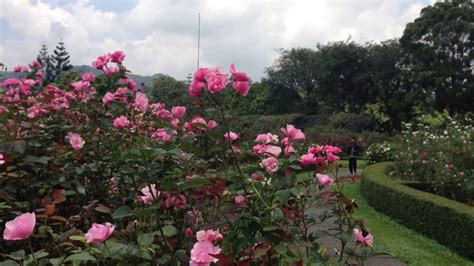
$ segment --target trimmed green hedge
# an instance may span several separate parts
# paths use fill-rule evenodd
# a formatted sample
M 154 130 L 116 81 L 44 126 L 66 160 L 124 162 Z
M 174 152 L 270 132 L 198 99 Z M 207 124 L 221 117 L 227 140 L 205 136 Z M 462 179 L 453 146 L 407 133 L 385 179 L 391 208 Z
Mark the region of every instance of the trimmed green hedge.
M 387 176 L 385 172 L 386 167 L 394 163 L 379 163 L 365 168 L 362 175 L 361 188 L 362 195 L 366 198 L 369 204 L 379 211 L 391 217 L 407 227 L 427 236 L 450 248 L 461 255 L 474 260 L 474 208 L 442 197 L 414 189 L 403 185 Z

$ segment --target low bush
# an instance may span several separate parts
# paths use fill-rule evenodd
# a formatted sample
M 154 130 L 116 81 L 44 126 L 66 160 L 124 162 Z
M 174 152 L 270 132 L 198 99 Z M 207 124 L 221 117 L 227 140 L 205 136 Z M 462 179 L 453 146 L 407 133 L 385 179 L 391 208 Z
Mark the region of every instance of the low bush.
M 363 196 L 368 200 L 369 204 L 379 211 L 397 220 L 404 225 L 418 232 L 436 240 L 440 243 L 450 248 L 461 255 L 474 259 L 474 208 L 445 198 L 411 188 L 404 185 L 389 177 L 386 173 L 387 167 L 393 165 L 393 163 L 379 163 L 365 168 L 361 185 L 361 189 Z
M 371 164 L 387 161 L 393 161 L 394 159 L 394 155 L 393 148 L 391 144 L 386 142 L 381 142 L 383 143 L 376 143 L 372 144 L 366 149 L 365 153 L 367 160 L 368 163 Z
M 330 120 L 330 124 L 335 128 L 340 128 L 355 132 L 371 131 L 376 129 L 377 123 L 373 115 L 366 113 L 361 113 L 357 114 L 353 113 L 338 113 L 331 116 Z

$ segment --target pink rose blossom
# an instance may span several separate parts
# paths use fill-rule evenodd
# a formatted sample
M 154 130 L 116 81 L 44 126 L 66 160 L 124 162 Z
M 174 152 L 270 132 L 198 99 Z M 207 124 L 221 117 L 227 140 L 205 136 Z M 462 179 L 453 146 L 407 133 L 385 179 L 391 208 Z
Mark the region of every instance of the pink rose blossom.
M 174 126 L 172 127 L 179 128 L 179 126 L 180 120 L 177 118 L 173 118 L 175 119 L 172 119 L 170 123 Z
M 167 208 L 174 207 L 174 209 L 178 210 L 179 209 L 183 209 L 187 207 L 187 201 L 185 196 L 181 194 L 177 194 L 165 193 L 164 194 L 166 198 L 164 205 L 166 209 Z
M 109 92 L 107 92 L 104 96 L 102 100 L 104 106 L 105 105 L 112 103 L 115 99 L 115 95 L 113 93 Z
M 251 176 L 251 177 L 257 181 L 261 181 L 265 180 L 265 177 L 263 173 L 261 172 L 254 172 L 256 173 L 252 173 Z
M 276 135 L 270 134 L 272 133 L 269 133 L 265 134 L 260 134 L 256 136 L 255 142 L 258 142 L 266 144 L 273 143 L 278 143 L 278 136 Z
M 292 125 L 287 124 L 286 128 L 281 128 L 281 130 L 285 136 L 286 137 L 290 140 L 294 140 L 292 141 L 299 140 L 303 140 L 305 139 L 305 135 L 304 134 L 301 130 L 296 128 Z
M 200 68 L 195 72 L 194 76 L 194 80 L 192 84 L 190 85 L 189 90 L 191 97 L 195 98 L 197 97 L 201 97 L 206 84 L 205 78 L 208 72 L 208 68 Z
M 209 120 L 207 124 L 207 127 L 210 129 L 212 129 L 216 127 L 217 126 L 217 122 L 213 120 Z
M 234 199 L 235 203 L 238 205 L 245 205 L 246 201 L 246 198 L 245 197 L 241 195 L 237 195 Z
M 179 118 L 185 115 L 186 111 L 186 107 L 182 106 L 176 106 L 172 108 L 172 113 L 174 116 Z
M 89 229 L 85 236 L 86 239 L 88 243 L 97 244 L 103 243 L 105 241 L 111 236 L 115 228 L 115 226 L 107 222 L 108 223 L 102 224 L 93 223 L 92 227 Z
M 89 71 L 89 72 L 84 73 L 82 76 L 82 80 L 84 81 L 91 82 L 95 81 L 96 77 L 94 73 Z
M 295 147 L 294 149 L 293 145 L 289 145 L 285 147 L 284 148 L 284 152 L 286 157 L 290 157 L 294 152 L 295 154 Z
M 357 229 L 354 229 L 354 233 L 355 241 L 359 244 L 363 245 L 364 246 L 373 246 L 373 236 L 368 232 L 364 230 L 361 231 Z
M 3 233 L 3 240 L 24 240 L 30 237 L 34 230 L 36 222 L 36 218 L 35 213 L 24 213 L 17 217 L 13 220 L 5 223 L 5 229 Z
M 185 231 L 186 238 L 187 237 L 192 237 L 193 236 L 193 232 L 191 228 L 189 227 L 187 227 Z
M 319 174 L 320 173 L 316 174 L 317 178 L 318 178 L 318 182 L 325 187 L 327 187 L 333 184 L 334 180 L 332 178 L 327 175 Z
M 220 254 L 221 250 L 219 247 L 215 246 L 212 242 L 208 241 L 199 241 L 197 242 L 196 242 L 191 250 L 191 259 L 189 265 L 192 266 L 209 266 L 212 264 L 210 263 L 215 263 L 219 261 L 220 260 L 210 255 L 215 255 Z
M 151 184 L 144 187 L 140 190 L 143 195 L 144 196 L 139 196 L 137 197 L 138 199 L 139 200 L 146 204 L 151 204 L 151 202 L 157 198 L 160 194 L 160 192 L 156 190 L 156 186 L 155 184 Z M 150 189 L 151 186 L 151 191 Z
M 119 72 L 119 69 L 115 67 L 104 67 L 103 70 L 104 74 L 108 75 L 112 75 L 111 74 Z
M 220 68 L 216 67 L 214 68 L 208 69 L 208 73 L 207 71 L 205 78 L 206 79 L 208 88 L 211 93 L 218 93 L 222 91 L 226 86 L 229 81 L 227 76 Z
M 110 60 L 115 63 L 121 64 L 124 60 L 126 55 L 125 55 L 123 51 L 118 50 L 114 52 L 109 54 Z
M 331 163 L 336 161 L 340 159 L 338 156 L 334 155 L 331 153 L 327 153 L 327 159 L 329 160 L 327 161 Z
M 139 92 L 137 92 L 135 98 L 135 104 L 134 102 L 135 109 L 143 113 L 145 113 L 147 110 L 149 106 L 149 100 L 145 93 Z
M 248 93 L 250 89 L 250 80 L 249 78 L 245 72 L 237 72 L 233 63 L 230 67 L 230 72 L 233 76 L 233 81 L 232 85 L 242 96 L 246 96 Z
M 282 151 L 282 149 L 280 147 L 272 145 L 266 145 L 264 149 L 264 154 L 266 155 L 270 155 L 275 157 L 279 157 Z
M 72 146 L 74 150 L 78 150 L 82 149 L 85 143 L 85 142 L 81 136 L 79 134 L 75 133 L 68 133 L 69 142 L 71 146 Z
M 173 140 L 171 136 L 167 131 L 165 128 L 161 128 L 159 129 L 151 135 L 151 137 L 159 141 L 166 142 L 172 142 Z
M 316 157 L 312 153 L 308 153 L 301 156 L 300 161 L 302 165 L 306 166 L 310 165 L 314 165 L 318 164 L 318 161 Z
M 0 153 L 0 165 L 2 165 L 6 162 L 5 161 L 4 159 L 5 159 L 4 155 Z
M 124 116 L 120 116 L 114 120 L 114 127 L 119 128 L 117 129 L 122 129 L 128 127 L 130 125 L 130 121 Z
M 239 138 L 239 135 L 237 133 L 230 131 L 225 134 L 224 135 L 225 140 L 229 142 L 233 142 Z
M 209 241 L 213 242 L 221 240 L 223 237 L 218 231 L 210 230 L 204 231 L 206 230 L 203 230 L 196 232 L 196 239 L 199 241 Z
M 261 167 L 266 169 L 266 171 L 270 173 L 274 173 L 278 171 L 279 167 L 279 162 L 277 158 L 273 157 L 268 157 L 270 158 L 263 159 L 260 164 Z
M 108 55 L 105 55 L 98 57 L 96 61 L 92 62 L 92 66 L 96 68 L 97 69 L 103 69 L 107 64 L 110 60 L 110 57 Z

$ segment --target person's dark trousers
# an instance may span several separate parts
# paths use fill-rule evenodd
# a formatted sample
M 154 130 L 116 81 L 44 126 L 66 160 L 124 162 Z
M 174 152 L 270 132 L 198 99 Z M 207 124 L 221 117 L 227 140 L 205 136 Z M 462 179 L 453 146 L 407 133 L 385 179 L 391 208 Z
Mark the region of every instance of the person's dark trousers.
M 349 169 L 351 174 L 356 174 L 357 172 L 357 158 L 353 157 L 352 159 L 350 156 L 349 161 Z

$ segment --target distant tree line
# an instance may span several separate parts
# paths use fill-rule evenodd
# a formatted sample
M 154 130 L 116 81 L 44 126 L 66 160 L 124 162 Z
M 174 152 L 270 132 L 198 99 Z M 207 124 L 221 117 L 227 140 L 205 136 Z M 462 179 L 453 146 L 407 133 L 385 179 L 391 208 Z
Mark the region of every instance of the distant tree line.
M 465 114 L 474 111 L 474 4 L 470 1 L 458 0 L 449 2 L 438 2 L 423 9 L 419 18 L 407 25 L 401 38 L 375 43 L 359 44 L 350 39 L 343 41 L 317 44 L 315 48 L 294 48 L 282 50 L 272 66 L 267 67 L 262 81 L 253 83 L 251 93 L 246 97 L 238 97 L 238 103 L 233 111 L 239 114 L 285 114 L 290 113 L 327 114 L 344 112 L 353 113 L 367 112 L 373 114 L 388 132 L 400 129 L 402 121 L 409 121 L 419 114 L 447 111 L 452 114 Z M 152 97 L 167 100 L 171 103 L 192 100 L 178 96 L 187 90 L 186 83 L 166 76 L 156 80 L 153 88 L 149 88 Z M 225 97 L 230 102 L 237 100 L 230 94 Z

